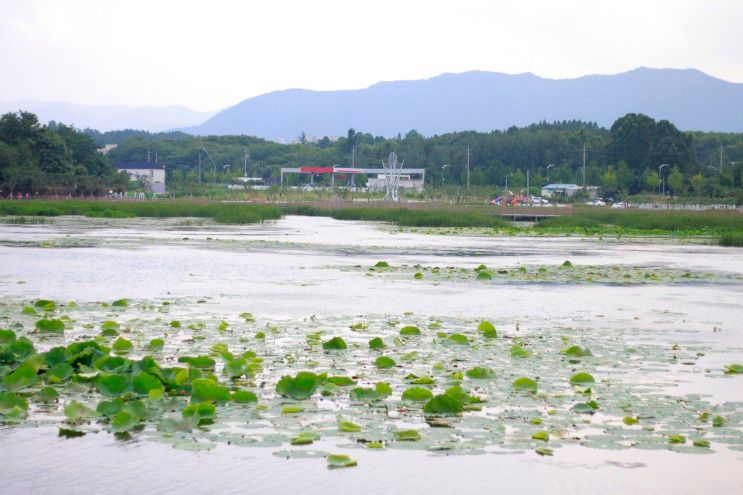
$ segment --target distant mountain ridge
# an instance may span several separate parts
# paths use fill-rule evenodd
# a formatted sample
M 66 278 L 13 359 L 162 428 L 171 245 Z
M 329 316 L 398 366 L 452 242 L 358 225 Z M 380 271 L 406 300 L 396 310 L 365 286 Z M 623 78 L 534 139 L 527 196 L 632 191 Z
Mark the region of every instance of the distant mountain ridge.
M 82 129 L 87 127 L 102 131 L 129 129 L 144 130 L 152 132 L 164 131 L 177 127 L 199 125 L 217 112 L 200 112 L 181 105 L 163 106 L 147 106 L 135 107 L 108 105 L 84 105 L 60 101 L 50 102 L 44 102 L 32 100 L 20 100 L 15 102 L 0 102 L 0 114 L 22 110 L 34 113 L 39 117 L 39 121 L 43 123 L 53 120 Z
M 643 113 L 658 119 L 668 119 L 683 130 L 743 132 L 743 84 L 723 81 L 693 69 L 653 69 L 644 67 L 613 75 L 589 75 L 571 79 L 547 79 L 528 73 L 514 75 L 480 71 L 442 75 L 422 80 L 383 82 L 359 90 L 321 91 L 294 89 L 273 92 L 251 98 L 217 113 L 200 125 L 179 129 L 192 134 L 201 135 L 247 134 L 273 140 L 293 140 L 301 133 L 317 136 L 343 136 L 348 128 L 388 137 L 414 129 L 426 135 L 468 130 L 489 131 L 539 122 L 578 119 L 609 127 L 618 117 L 631 112 Z

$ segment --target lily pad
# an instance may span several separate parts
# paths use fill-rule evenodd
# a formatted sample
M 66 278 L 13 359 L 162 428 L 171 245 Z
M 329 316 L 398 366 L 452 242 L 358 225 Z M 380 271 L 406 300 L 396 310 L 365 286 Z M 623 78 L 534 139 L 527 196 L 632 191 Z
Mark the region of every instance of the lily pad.
M 513 385 L 514 390 L 521 391 L 525 391 L 534 393 L 538 391 L 538 383 L 534 380 L 530 378 L 526 377 L 521 377 L 514 380 Z
M 570 377 L 570 383 L 580 385 L 588 383 L 594 383 L 595 381 L 594 377 L 590 374 L 585 372 L 581 372 L 575 374 Z
M 339 454 L 329 454 L 326 458 L 328 465 L 329 469 L 345 468 L 357 466 L 357 461 L 353 459 L 347 455 Z
M 312 396 L 315 392 L 319 383 L 319 377 L 313 373 L 304 371 L 298 373 L 295 377 L 287 376 L 282 376 L 276 386 L 276 391 L 281 395 L 288 398 L 299 399 L 306 399 Z

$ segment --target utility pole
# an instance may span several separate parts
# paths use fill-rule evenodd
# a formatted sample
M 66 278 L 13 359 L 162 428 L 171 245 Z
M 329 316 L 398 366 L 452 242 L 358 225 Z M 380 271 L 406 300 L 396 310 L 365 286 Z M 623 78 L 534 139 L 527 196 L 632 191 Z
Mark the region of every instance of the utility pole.
M 530 183 L 530 177 L 529 170 L 527 167 L 526 174 L 526 194 L 528 198 L 530 195 L 530 187 L 529 189 Z
M 148 146 L 148 150 L 147 159 L 148 164 L 150 163 L 151 155 L 151 150 Z
M 583 156 L 582 175 L 584 193 L 586 190 L 586 146 L 584 141 L 583 146 Z
M 199 150 L 198 161 L 198 177 L 199 185 L 202 181 L 202 170 L 201 157 L 201 153 Z
M 722 142 L 720 142 L 719 161 L 719 170 L 720 174 L 722 173 L 723 165 L 723 146 Z
M 468 144 L 467 149 L 467 154 L 466 173 L 466 177 L 467 189 L 469 192 L 470 184 L 470 148 Z
M 244 177 L 247 177 L 247 161 L 250 155 L 246 152 L 245 154 L 244 152 Z
M 352 148 L 352 158 L 351 167 L 354 168 L 355 168 L 355 144 Z

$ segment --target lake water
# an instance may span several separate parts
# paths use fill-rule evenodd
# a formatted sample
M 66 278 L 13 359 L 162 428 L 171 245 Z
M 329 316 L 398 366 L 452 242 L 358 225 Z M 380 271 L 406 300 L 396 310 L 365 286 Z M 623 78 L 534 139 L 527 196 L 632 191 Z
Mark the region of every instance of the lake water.
M 237 327 L 241 311 L 250 311 L 257 321 L 285 328 L 273 343 L 292 347 L 305 337 L 290 333 L 313 320 L 352 341 L 361 339 L 347 325 L 361 319 L 381 329 L 387 320 L 443 321 L 448 332 L 486 318 L 509 338 L 539 339 L 566 333 L 601 349 L 607 339 L 620 338 L 623 346 L 647 347 L 657 362 L 652 366 L 637 360 L 605 373 L 629 383 L 661 383 L 669 396 L 700 395 L 711 408 L 727 403 L 727 443 L 714 444 L 713 453 L 699 454 L 660 449 L 596 448 L 566 441 L 549 456 L 537 456 L 531 447 L 501 449 L 497 441 L 470 455 L 446 455 L 423 449 L 386 449 L 380 452 L 347 446 L 348 442 L 324 435 L 311 450 L 347 453 L 359 462 L 356 468 L 328 470 L 323 459 L 307 458 L 286 459 L 273 454 L 288 447 L 244 447 L 219 443 L 211 451 L 187 452 L 144 436 L 121 442 L 105 431 L 74 439 L 58 438 L 53 412 L 34 412 L 35 424 L 0 427 L 0 481 L 3 493 L 129 493 L 133 492 L 246 493 L 466 493 L 743 493 L 743 453 L 737 440 L 743 437 L 743 376 L 721 376 L 725 365 L 743 362 L 743 250 L 677 242 L 564 238 L 445 236 L 400 232 L 368 223 L 290 216 L 278 221 L 252 226 L 217 226 L 197 220 L 105 219 L 56 218 L 46 225 L 0 224 L 0 299 L 7 311 L 40 298 L 79 303 L 81 320 L 92 315 L 91 305 L 124 297 L 136 301 L 172 301 L 167 318 L 224 320 Z M 474 268 L 481 264 L 510 271 L 519 266 L 558 266 L 568 259 L 575 266 L 622 267 L 703 273 L 711 277 L 706 281 L 663 283 L 582 283 L 453 281 L 443 278 L 420 279 L 368 271 L 380 259 L 394 266 Z M 661 361 L 674 343 L 681 349 L 702 350 L 686 365 Z M 545 371 L 536 364 L 523 369 Z

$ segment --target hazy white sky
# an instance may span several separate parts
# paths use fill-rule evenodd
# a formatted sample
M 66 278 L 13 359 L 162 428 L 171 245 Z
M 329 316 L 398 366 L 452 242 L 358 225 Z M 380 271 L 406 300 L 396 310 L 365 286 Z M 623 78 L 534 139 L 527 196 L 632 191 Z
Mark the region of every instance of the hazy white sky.
M 249 1 L 205 0 L 0 0 L 0 100 L 32 99 L 61 100 L 90 104 L 158 105 L 183 104 L 199 110 L 217 109 L 265 92 L 295 87 L 314 89 L 350 89 L 364 87 L 381 80 L 426 78 L 445 72 L 460 72 L 476 69 L 511 73 L 530 72 L 546 77 L 563 78 L 598 73 L 616 73 L 644 65 L 651 67 L 697 68 L 722 79 L 743 83 L 743 0 L 448 0 L 302 1 L 280 0 Z

